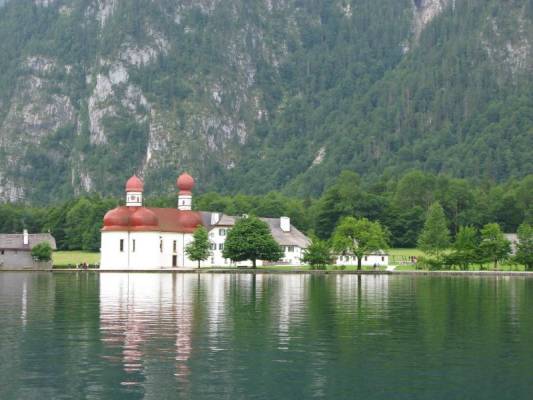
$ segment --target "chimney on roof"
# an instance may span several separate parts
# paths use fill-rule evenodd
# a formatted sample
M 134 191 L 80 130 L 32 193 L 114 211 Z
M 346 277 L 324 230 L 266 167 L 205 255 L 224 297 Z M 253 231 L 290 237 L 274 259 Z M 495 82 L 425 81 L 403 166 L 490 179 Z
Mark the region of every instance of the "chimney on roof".
M 211 214 L 211 225 L 216 225 L 220 220 L 220 213 L 214 212 L 212 213 Z
M 24 229 L 23 234 L 23 244 L 25 245 L 29 245 L 29 237 L 28 230 L 26 229 Z
M 290 232 L 291 230 L 291 222 L 289 217 L 280 217 L 280 227 L 283 232 Z

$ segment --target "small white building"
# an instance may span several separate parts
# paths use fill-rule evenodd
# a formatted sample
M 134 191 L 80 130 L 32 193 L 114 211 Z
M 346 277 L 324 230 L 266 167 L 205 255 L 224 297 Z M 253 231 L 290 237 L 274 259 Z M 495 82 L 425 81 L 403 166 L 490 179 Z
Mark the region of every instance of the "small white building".
M 211 266 L 227 266 L 236 265 L 221 256 L 227 234 L 238 218 L 217 213 L 192 211 L 192 191 L 195 185 L 194 179 L 186 172 L 176 180 L 179 191 L 177 208 L 155 208 L 143 206 L 144 183 L 135 176 L 131 177 L 126 184 L 126 205 L 113 209 L 105 215 L 101 232 L 101 269 L 133 269 L 194 268 L 198 262 L 189 260 L 185 252 L 187 245 L 193 241 L 193 233 L 200 226 L 204 226 L 208 231 L 211 244 L 211 257 L 201 264 Z M 281 263 L 292 265 L 300 265 L 304 250 L 310 242 L 304 234 L 292 226 L 288 217 L 279 218 L 263 218 L 270 228 L 274 238 L 283 249 L 285 253 Z M 251 265 L 251 262 L 239 262 L 238 265 Z M 259 259 L 257 265 L 263 265 Z
M 378 267 L 383 266 L 388 266 L 389 262 L 389 255 L 383 251 L 379 251 L 364 256 L 361 265 L 364 266 L 374 266 Z M 339 255 L 335 257 L 335 261 L 336 265 L 346 265 L 344 266 L 353 265 L 357 265 L 358 263 L 357 257 L 354 255 L 347 254 L 345 255 Z

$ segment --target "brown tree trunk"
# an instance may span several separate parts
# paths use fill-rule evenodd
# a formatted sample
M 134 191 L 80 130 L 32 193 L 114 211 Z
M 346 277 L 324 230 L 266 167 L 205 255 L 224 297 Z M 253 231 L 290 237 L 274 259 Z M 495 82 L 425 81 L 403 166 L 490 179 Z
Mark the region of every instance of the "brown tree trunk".
M 198 260 L 198 267 L 196 268 L 200 269 L 200 266 L 201 262 L 202 261 Z
M 254 269 L 256 269 L 256 259 L 253 259 L 252 262 L 253 266 L 251 267 Z
M 358 262 L 357 269 L 360 270 L 362 269 L 362 259 L 361 257 L 357 257 Z

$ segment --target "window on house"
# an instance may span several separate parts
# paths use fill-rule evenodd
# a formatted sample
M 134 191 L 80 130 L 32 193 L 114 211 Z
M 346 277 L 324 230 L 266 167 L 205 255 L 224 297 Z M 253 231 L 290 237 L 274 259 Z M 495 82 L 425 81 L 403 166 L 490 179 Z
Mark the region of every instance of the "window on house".
M 124 239 L 120 239 L 120 245 L 119 243 L 120 252 L 124 252 Z
M 226 236 L 226 230 L 224 229 L 219 229 L 219 235 L 222 236 Z
M 214 259 L 215 258 L 211 257 L 211 264 L 214 264 Z
M 3 251 L 2 249 L 0 252 L 1 255 L 4 255 L 5 253 L 4 249 Z
M 163 241 L 164 240 L 160 239 L 160 251 L 162 254 L 163 250 Z
M 220 243 L 218 246 L 219 250 L 223 250 L 224 248 L 224 243 Z
M 383 260 L 385 259 L 383 255 L 381 258 L 381 261 L 385 261 Z
M 216 250 L 216 247 L 217 249 L 216 243 L 211 243 L 210 246 L 211 250 Z
M 290 253 L 294 252 L 294 246 L 288 246 L 287 249 L 288 247 L 288 252 L 292 252 Z
M 177 242 L 175 239 L 173 242 L 173 252 L 176 253 L 177 251 Z
M 367 261 L 368 259 L 367 255 L 366 257 L 365 255 L 364 260 Z
M 132 241 L 132 252 L 135 252 L 136 250 L 136 242 L 134 238 Z

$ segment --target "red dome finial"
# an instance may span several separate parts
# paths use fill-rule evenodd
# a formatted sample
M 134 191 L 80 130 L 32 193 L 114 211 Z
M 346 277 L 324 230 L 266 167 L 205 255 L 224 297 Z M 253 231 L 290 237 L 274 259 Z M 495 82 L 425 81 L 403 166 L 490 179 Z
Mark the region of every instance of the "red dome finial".
M 143 182 L 135 175 L 134 175 L 127 181 L 126 186 L 126 192 L 143 192 L 144 186 Z
M 195 182 L 192 176 L 191 176 L 186 172 L 182 174 L 181 174 L 177 180 L 177 186 L 181 193 L 182 192 L 191 192 L 195 185 Z

